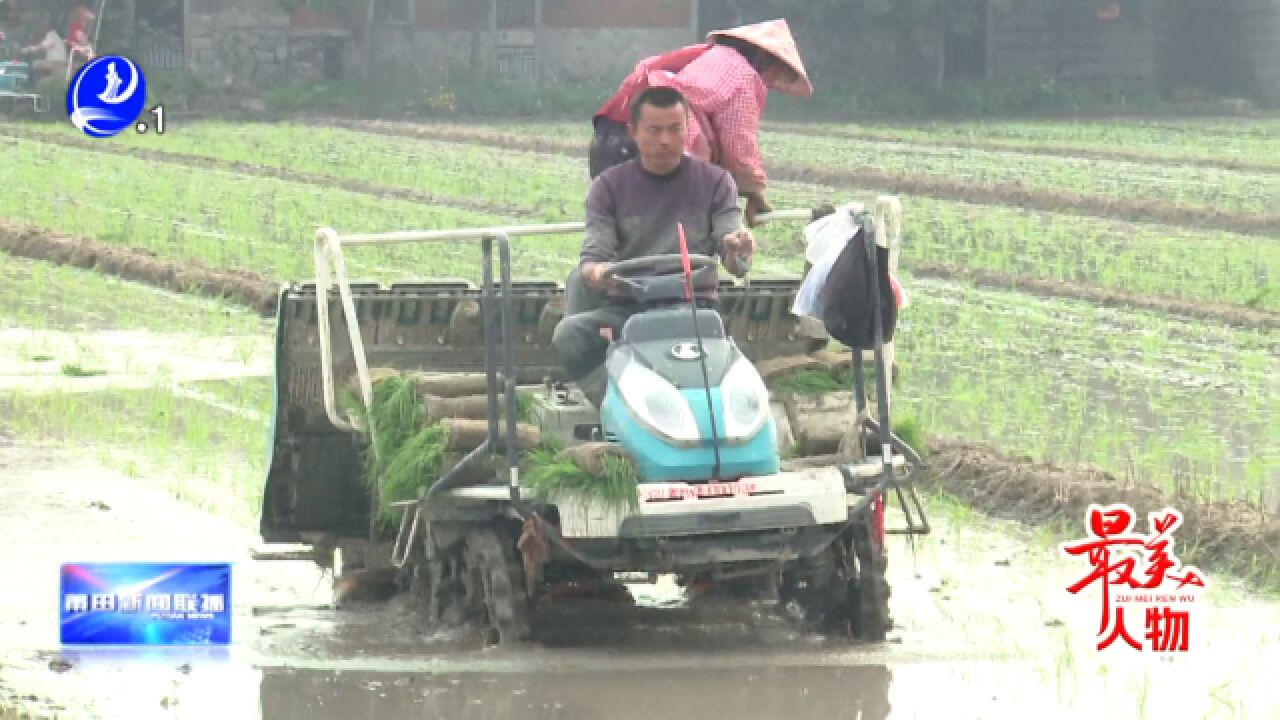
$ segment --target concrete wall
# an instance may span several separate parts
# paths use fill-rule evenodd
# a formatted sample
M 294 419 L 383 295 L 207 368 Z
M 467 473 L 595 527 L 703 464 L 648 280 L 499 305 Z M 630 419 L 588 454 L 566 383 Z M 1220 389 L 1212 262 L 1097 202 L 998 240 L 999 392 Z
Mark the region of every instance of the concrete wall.
M 267 0 L 189 0 L 186 22 L 188 68 L 195 74 L 215 84 L 236 87 L 266 87 L 285 81 L 289 45 L 289 18 L 275 1 Z
M 575 81 L 615 75 L 620 68 L 629 69 L 642 58 L 693 43 L 696 39 L 689 28 L 624 29 L 620 28 L 584 29 L 555 28 L 543 28 L 540 50 L 540 59 L 543 79 L 550 81 Z M 613 80 L 622 81 L 620 75 Z
M 1160 25 L 1159 0 L 1139 0 L 1125 4 L 1121 17 L 1105 22 L 1094 16 L 1094 3 L 1072 3 L 1062 15 L 1037 3 L 1018 3 L 1003 11 L 993 8 L 990 42 L 992 73 L 993 77 L 1026 76 L 1081 79 L 1090 81 L 1112 79 L 1142 82 L 1155 80 L 1158 67 L 1157 39 Z
M 694 22 L 692 2 L 687 0 L 543 0 L 542 9 L 543 24 L 548 27 L 569 28 L 687 28 Z
M 690 29 L 630 28 L 561 28 L 543 27 L 534 46 L 526 50 L 536 55 L 540 79 L 551 82 L 588 80 L 606 76 L 615 79 L 620 68 L 629 68 L 643 57 L 676 48 L 695 41 Z M 496 71 L 500 52 L 496 34 L 487 30 L 418 29 L 410 41 L 404 28 L 390 27 L 376 30 L 376 63 L 385 66 L 415 64 L 421 69 L 446 65 L 467 67 L 486 74 Z
M 496 35 L 486 30 L 442 29 L 425 30 L 396 27 L 382 27 L 375 30 L 375 64 L 386 66 L 407 61 L 421 69 L 446 66 L 466 66 L 482 72 L 492 69 Z
M 634 0 L 543 0 L 541 22 L 537 33 L 531 34 L 532 48 L 498 48 L 498 35 L 492 32 L 487 3 L 480 1 L 446 11 L 438 0 L 417 0 L 415 8 L 415 30 L 411 44 L 395 32 L 379 31 L 379 62 L 405 56 L 407 44 L 420 65 L 460 64 L 485 73 L 496 72 L 500 54 L 535 54 L 539 76 L 545 81 L 574 81 L 616 75 L 619 67 L 630 67 L 640 58 L 694 42 L 693 0 L 663 0 L 656 2 L 638 2 Z

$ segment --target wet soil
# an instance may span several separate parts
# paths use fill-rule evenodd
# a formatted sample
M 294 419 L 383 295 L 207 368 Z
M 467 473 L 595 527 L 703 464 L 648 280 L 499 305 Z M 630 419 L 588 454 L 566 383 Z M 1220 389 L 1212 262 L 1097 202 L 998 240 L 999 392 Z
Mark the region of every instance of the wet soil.
M 1199 167 L 1235 171 L 1280 174 L 1280 164 L 1261 162 L 1232 158 L 1213 158 L 1182 155 L 1168 156 L 1116 148 L 1106 149 L 973 140 L 906 137 L 868 131 L 807 127 L 802 124 L 773 123 L 763 125 L 768 132 L 825 138 L 844 137 L 870 142 L 945 148 L 968 149 L 993 152 L 1011 152 L 1052 157 L 1091 159 L 1106 161 L 1120 161 L 1163 166 Z
M 1091 504 L 1127 503 L 1141 518 L 1170 506 L 1184 514 L 1179 542 L 1184 558 L 1203 567 L 1246 572 L 1272 589 L 1280 589 L 1280 520 L 1255 503 L 1212 501 L 1166 492 L 1157 486 L 1127 480 L 1092 466 L 1063 467 L 1001 453 L 990 446 L 950 439 L 932 438 L 929 442 L 931 473 L 926 485 L 940 487 L 974 509 L 993 516 L 1017 520 L 1033 525 L 1060 523 L 1079 526 Z
M 235 337 L 231 336 L 205 337 L 175 333 L 154 333 L 137 331 L 69 332 L 0 329 L 0 391 L 19 390 L 25 393 L 48 392 L 93 392 L 108 388 L 150 388 L 162 379 L 175 383 L 271 377 L 271 342 L 264 336 Z M 32 358 L 26 351 L 34 343 L 46 353 Z M 78 376 L 67 372 L 67 365 L 78 367 L 86 374 Z
M 212 297 L 227 298 L 248 306 L 266 317 L 274 316 L 280 283 L 252 271 L 215 268 L 190 260 L 177 261 L 164 259 L 144 250 L 102 243 L 86 238 L 70 236 L 0 219 L 0 249 L 17 256 L 93 269 L 129 280 L 178 291 L 197 292 Z M 1280 312 L 1231 304 L 1183 300 L 1163 296 L 1132 293 L 1032 276 L 1007 274 L 925 261 L 911 263 L 910 272 L 921 277 L 968 281 L 980 286 L 1019 291 L 1043 296 L 1081 300 L 1105 306 L 1138 308 L 1225 323 L 1233 326 L 1272 329 L 1280 327 Z M 514 208 L 504 208 L 502 214 L 513 212 Z
M 568 718 L 988 717 L 1031 712 L 1036 717 L 1235 716 L 1266 717 L 1277 710 L 1267 671 L 1277 661 L 1277 639 L 1256 631 L 1280 622 L 1278 608 L 1223 588 L 1197 618 L 1194 652 L 1162 659 L 1147 654 L 1094 651 L 1098 599 L 1068 594 L 1064 588 L 1084 571 L 1015 527 L 932 507 L 934 532 L 910 546 L 901 538 L 890 539 L 890 568 L 896 626 L 889 643 L 867 647 L 815 637 L 760 609 L 741 605 L 689 604 L 665 586 L 634 586 L 639 606 L 569 605 L 544 611 L 541 640 L 518 648 L 480 648 L 466 635 L 425 634 L 402 601 L 344 613 L 330 609 L 327 582 L 309 563 L 248 561 L 254 533 L 205 516 L 125 478 L 51 448 L 14 446 L 0 437 L 0 541 L 8 549 L 0 573 L 0 709 L 0 717 L 215 718 L 336 720 L 355 717 Z M 70 649 L 57 646 L 55 604 L 59 561 L 142 560 L 235 560 L 235 645 L 224 649 Z
M 1155 222 L 1280 237 L 1280 214 L 1227 211 L 1155 200 L 1109 197 L 1068 191 L 1027 188 L 1017 183 L 975 184 L 947 177 L 889 172 L 876 169 L 821 168 L 783 163 L 771 163 L 770 175 L 779 181 L 874 188 L 889 192 L 981 204 L 1008 205 L 1048 212 L 1066 212 L 1143 222 Z M 486 130 L 468 130 L 382 121 L 335 120 L 323 123 L 360 131 L 455 142 L 581 157 L 586 154 L 586 143 L 552 138 L 538 138 Z
M 254 539 L 252 534 L 179 502 L 139 481 L 131 480 L 79 454 L 75 446 L 15 446 L 0 426 L 0 542 L 4 547 L 0 586 L 0 718 L 17 716 L 16 706 L 26 708 L 36 717 L 183 717 L 166 712 L 161 704 L 174 702 L 184 679 L 201 674 L 206 664 L 225 664 L 226 653 L 208 649 L 189 651 L 158 649 L 137 654 L 106 648 L 96 655 L 59 647 L 56 610 L 60 562 L 108 561 L 238 562 L 233 579 L 237 623 L 250 616 L 253 605 L 327 602 L 327 589 L 310 566 L 252 565 L 246 551 Z M 249 717 L 231 710 L 221 718 Z M 242 633 L 253 629 L 240 625 L 232 630 Z
M 267 317 L 274 316 L 281 283 L 261 274 L 247 270 L 232 270 L 210 267 L 188 260 L 179 261 L 162 258 L 145 250 L 101 243 L 87 238 L 70 236 L 0 219 L 0 249 L 13 255 L 94 270 L 125 279 L 171 290 L 229 299 L 247 306 Z

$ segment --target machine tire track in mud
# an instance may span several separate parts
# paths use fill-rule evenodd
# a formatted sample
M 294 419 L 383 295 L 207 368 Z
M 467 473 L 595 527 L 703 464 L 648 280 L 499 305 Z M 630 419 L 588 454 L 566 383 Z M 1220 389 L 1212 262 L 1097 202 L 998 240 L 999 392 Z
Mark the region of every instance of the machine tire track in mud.
M 516 644 L 528 639 L 530 631 L 530 608 L 521 564 L 515 552 L 515 541 L 494 528 L 473 529 L 465 538 L 464 553 L 467 576 L 467 607 L 477 611 L 487 634 L 501 644 Z
M 889 608 L 891 589 L 887 580 L 887 555 L 883 544 L 877 546 L 872 537 L 868 523 L 859 522 L 853 525 L 821 553 L 798 562 L 783 575 L 779 597 L 783 612 L 792 615 L 798 610 L 804 620 L 815 630 L 826 635 L 847 637 L 860 641 L 874 643 L 883 642 L 893 625 Z
M 425 558 L 415 564 L 411 592 L 420 605 L 424 620 L 429 628 L 454 627 L 461 625 L 464 619 L 466 588 L 464 573 L 465 569 L 462 546 L 456 543 L 448 546 L 433 545 L 432 540 L 428 538 Z
M 852 527 L 852 547 L 858 575 L 849 583 L 848 612 L 852 637 L 871 642 L 882 642 L 893 625 L 889 607 L 891 588 L 887 580 L 887 554 L 883 543 L 878 544 L 872 536 L 868 524 L 860 523 Z
M 474 623 L 480 627 L 490 644 L 513 644 L 527 639 L 530 631 L 530 603 L 526 592 L 522 567 L 515 551 L 515 542 L 499 527 L 449 528 L 443 532 L 436 526 L 438 537 L 427 539 L 425 557 L 415 558 L 411 591 L 416 599 L 426 625 L 430 630 L 451 629 Z

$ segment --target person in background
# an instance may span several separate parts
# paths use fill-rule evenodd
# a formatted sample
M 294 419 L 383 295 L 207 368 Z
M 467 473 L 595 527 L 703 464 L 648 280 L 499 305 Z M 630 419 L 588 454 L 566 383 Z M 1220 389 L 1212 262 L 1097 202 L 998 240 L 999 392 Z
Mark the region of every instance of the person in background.
M 756 216 L 772 210 L 765 198 L 766 177 L 756 137 L 769 89 L 805 98 L 814 92 L 785 19 L 775 20 L 709 33 L 706 42 L 642 60 L 593 117 L 594 134 L 589 155 L 589 169 L 593 179 L 608 167 L 634 157 L 636 149 L 625 133 L 629 101 L 647 87 L 669 86 L 679 91 L 689 102 L 690 116 L 685 152 L 720 166 L 731 174 L 747 203 L 745 213 L 748 225 L 754 225 Z
M 71 13 L 68 27 L 67 42 L 73 57 L 82 59 L 86 62 L 93 59 L 94 55 L 89 33 L 91 29 L 91 24 L 96 18 L 95 13 L 84 3 L 78 3 Z
M 67 47 L 62 37 L 54 30 L 52 26 L 46 23 L 43 27 L 42 39 L 39 43 L 23 48 L 21 52 L 25 55 L 34 55 L 42 52 L 44 56 L 32 61 L 33 80 L 37 74 L 54 74 L 62 70 L 67 62 Z
M 13 59 L 14 50 L 4 28 L 3 24 L 0 24 L 0 61 L 8 61 Z

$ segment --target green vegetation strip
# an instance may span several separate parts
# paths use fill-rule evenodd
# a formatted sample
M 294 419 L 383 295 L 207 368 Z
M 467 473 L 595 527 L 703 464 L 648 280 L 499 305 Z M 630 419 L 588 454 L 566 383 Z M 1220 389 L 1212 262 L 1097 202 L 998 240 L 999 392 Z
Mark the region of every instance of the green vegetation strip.
M 1271 322 L 1251 311 L 1280 310 L 1280 296 L 1270 279 L 1280 275 L 1280 242 L 1223 232 L 1127 223 L 1067 215 L 1043 214 L 996 206 L 980 206 L 908 196 L 904 262 L 918 273 L 942 278 L 964 274 L 984 284 L 1120 305 L 1131 305 L 1248 325 Z M 423 142 L 336 130 L 322 132 L 315 160 L 292 160 L 311 156 L 297 151 L 298 126 L 250 125 L 241 136 L 231 136 L 229 125 L 197 125 L 165 142 L 165 153 L 146 148 L 147 137 L 92 147 L 127 153 L 135 146 L 150 157 L 200 165 L 204 156 L 183 153 L 227 153 L 233 158 L 260 158 L 287 165 L 283 173 L 300 164 L 325 169 L 337 175 L 314 176 L 310 180 L 384 197 L 420 192 L 417 188 L 380 185 L 373 181 L 414 170 L 413 183 L 428 175 L 440 178 L 428 186 L 455 194 L 439 197 L 446 204 L 460 193 L 471 193 L 473 205 L 506 209 L 521 220 L 578 220 L 586 181 L 574 160 L 443 143 Z M 763 253 L 784 263 L 798 253 L 793 226 L 767 226 L 761 229 Z M 790 183 L 778 185 L 773 195 L 778 205 L 829 203 L 834 194 L 831 188 Z M 502 183 L 488 183 L 486 169 L 496 162 L 506 164 L 512 177 L 528 179 L 520 195 Z M 69 135 L 40 133 L 61 142 L 89 143 Z M 361 250 L 361 259 L 379 250 Z M 256 165 L 269 174 L 278 169 Z
M 28 395 L 18 392 L 0 394 L 0 428 L 29 442 L 55 442 L 70 459 L 82 453 L 96 453 L 105 466 L 155 484 L 181 500 L 231 519 L 245 527 L 256 527 L 268 444 L 267 428 L 194 400 L 179 397 L 164 389 L 113 390 L 85 393 L 59 392 Z
M 1219 496 L 1256 497 L 1275 466 L 1275 450 L 1264 439 L 1279 436 L 1273 416 L 1264 412 L 1270 386 L 1265 371 L 1276 348 L 1273 334 L 1228 331 L 1218 326 L 974 290 L 951 284 L 909 283 L 915 304 L 905 317 L 909 350 L 898 356 L 909 370 L 903 392 L 916 394 L 926 426 L 964 437 L 979 431 L 1003 446 L 1061 459 L 1090 459 L 1110 469 L 1132 471 L 1166 485 L 1189 484 Z M 81 152 L 20 141 L 0 173 L 14 191 L 0 199 L 8 213 L 37 215 L 52 223 L 87 226 L 124 245 L 151 245 L 168 258 L 213 257 L 230 267 L 253 267 L 280 277 L 310 278 L 310 228 L 317 224 L 353 225 L 352 229 L 425 226 L 428 218 L 442 224 L 493 219 L 388 200 L 375 201 L 345 192 L 215 172 L 194 175 L 185 169 L 119 157 L 105 171 Z M 373 248 L 352 254 L 353 273 L 388 279 L 439 277 L 475 269 L 473 255 L 450 257 L 444 248 L 432 247 L 417 255 Z M 176 218 L 223 234 L 215 238 L 151 229 L 135 216 L 131 233 L 119 208 L 103 208 L 87 201 L 104 181 L 138 203 L 133 212 Z M 571 264 L 577 238 L 539 240 L 516 250 L 522 271 L 553 278 Z M 1188 273 L 1214 264 L 1210 262 L 1188 265 Z M 1224 421 L 1206 425 L 1205 417 L 1222 417 Z
M 1025 295 L 931 286 L 933 281 L 916 281 L 912 306 L 901 316 L 896 342 L 901 373 L 894 406 L 911 408 L 932 432 L 979 441 L 1061 464 L 1088 462 L 1115 473 L 1199 498 L 1229 499 L 1262 504 L 1280 469 L 1280 416 L 1274 412 L 1274 366 L 1280 343 L 1277 332 L 1235 330 L 1146 313 L 1118 311 L 1074 302 L 1034 299 Z
M 19 258 L 0 252 L 0 319 L 11 325 L 33 330 L 62 330 L 66 331 L 109 330 L 242 336 L 270 332 L 263 320 L 240 303 L 207 300 L 191 295 L 164 293 L 146 285 L 133 283 L 75 267 Z M 0 220 L 0 247 L 4 247 L 6 225 Z
M 1274 236 L 1280 236 L 1280 215 L 1273 206 L 1274 189 L 1280 186 L 1280 177 L 1216 178 L 1229 183 L 1226 192 L 1202 183 L 1182 191 L 1166 180 L 1157 183 L 1166 193 L 1140 191 L 1151 178 L 1128 178 L 1085 183 L 1091 176 L 1087 168 L 1050 168 L 1043 177 L 1032 168 L 1014 170 L 993 161 L 988 165 L 969 168 L 966 162 L 945 158 L 913 164 L 914 153 L 887 154 L 878 150 L 876 161 L 843 152 L 837 144 L 791 145 L 785 139 L 763 147 L 767 157 L 786 157 L 787 162 L 771 162 L 768 170 L 774 181 L 813 183 L 835 186 L 876 187 L 900 194 L 919 195 L 975 203 L 1016 205 L 1044 212 L 1065 212 L 1138 221 L 1159 222 Z M 509 149 L 522 149 L 580 157 L 585 154 L 585 143 L 560 139 L 472 129 L 344 120 L 342 125 L 355 129 L 411 135 L 424 139 L 449 140 Z M 1166 199 L 1186 196 L 1187 202 Z M 921 173 L 920 166 L 933 171 Z
M 1061 213 L 1046 213 L 996 205 L 978 205 L 914 195 L 905 197 L 904 262 L 922 262 L 1098 286 L 1106 290 L 1280 310 L 1280 293 L 1274 292 L 1272 279 L 1280 275 L 1280 244 L 1273 239 L 1225 232 L 1222 227 L 1204 228 L 1141 224 Z M 398 136 L 455 137 L 474 142 L 478 132 L 460 128 L 360 122 L 356 127 L 390 135 L 382 142 L 368 134 L 350 133 L 344 147 L 380 147 L 389 158 L 414 152 L 414 144 Z M 840 183 L 838 187 L 864 190 L 835 189 L 828 184 L 778 182 L 770 194 L 776 206 L 812 205 L 849 199 L 867 199 L 882 189 L 875 185 Z M 564 142 L 500 133 L 480 133 L 484 141 L 504 149 L 493 153 L 507 158 L 519 153 L 508 146 L 513 142 L 531 150 L 544 145 L 563 149 Z M 762 227 L 762 246 L 766 253 L 795 256 L 799 252 L 793 227 Z M 548 168 L 557 167 L 554 176 L 581 170 L 581 161 L 525 152 Z M 585 178 L 557 190 L 564 202 L 584 196 Z M 278 142 L 288 143 L 291 133 L 283 128 L 277 130 Z M 475 193 L 485 193 L 484 183 L 477 183 Z
M 110 143 L 100 143 L 76 134 L 11 125 L 4 128 L 5 133 L 13 137 L 108 155 L 124 156 L 159 162 L 184 164 L 188 166 L 346 190 L 357 193 L 438 205 L 485 213 L 532 216 L 538 213 L 534 206 L 487 202 L 467 194 L 443 194 L 438 183 L 428 183 L 433 192 L 418 187 L 433 178 L 423 176 L 431 169 L 418 164 L 372 163 L 369 157 L 359 157 L 355 166 L 364 170 L 362 179 L 345 172 L 327 175 L 325 171 L 353 169 L 345 166 L 334 167 L 335 160 L 348 158 L 329 148 L 322 137 L 312 137 L 311 152 L 299 154 L 293 146 L 269 146 L 262 142 L 254 143 L 232 125 L 197 125 L 192 132 L 176 136 L 159 147 L 145 141 L 145 136 L 120 136 Z M 443 190 L 464 193 L 469 180 L 456 174 L 446 175 L 462 182 L 444 183 Z M 387 172 L 396 167 L 400 172 Z M 385 184 L 390 179 L 397 184 Z
M 982 143 L 974 150 L 1025 150 L 1051 148 L 1083 151 L 1082 158 L 1095 153 L 1120 153 L 1114 156 L 1138 162 L 1180 166 L 1190 159 L 1226 169 L 1265 172 L 1280 171 L 1280 156 L 1273 141 L 1280 132 L 1280 123 L 1273 119 L 1236 118 L 1227 120 L 1178 120 L 1144 121 L 1140 120 L 1003 122 L 933 122 L 900 124 L 765 122 L 760 135 L 766 139 L 776 134 L 799 133 L 836 138 L 848 136 L 871 141 L 909 143 L 916 142 L 963 147 L 965 143 Z M 437 126 L 475 128 L 533 136 L 588 138 L 591 130 L 588 122 L 495 122 L 473 121 L 466 123 L 432 123 Z
M 1138 145 L 1120 144 L 1111 145 L 1086 133 L 1067 135 L 1060 127 L 1048 126 L 1042 131 L 1029 126 L 1020 137 L 1003 126 L 976 125 L 946 125 L 895 127 L 876 127 L 798 123 L 766 123 L 762 134 L 768 137 L 793 135 L 824 138 L 851 138 L 867 142 L 920 146 L 977 152 L 1013 152 L 1021 154 L 1110 162 L 1128 162 L 1158 166 L 1201 167 L 1220 170 L 1280 175 L 1280 158 L 1271 149 L 1246 145 L 1233 156 L 1226 156 L 1227 149 L 1170 143 L 1168 133 L 1129 133 L 1129 142 L 1139 141 Z M 1209 141 L 1222 144 L 1220 138 Z M 1157 142 L 1158 135 L 1165 136 Z
M 1017 194 L 1034 191 L 1078 193 L 1079 197 L 1156 202 L 1171 208 L 1196 208 L 1202 211 L 1273 214 L 1275 198 L 1280 196 L 1280 174 L 1256 173 L 1199 167 L 1188 167 L 1183 164 L 1160 166 L 1087 158 L 1040 157 L 1005 151 L 976 151 L 969 149 L 864 141 L 851 138 L 823 138 L 765 134 L 760 142 L 764 157 L 786 158 L 789 166 L 822 168 L 860 173 L 868 170 L 904 178 L 921 177 L 921 185 L 927 185 L 925 178 L 948 178 L 974 185 L 1005 189 L 1015 200 Z
M 121 157 L 109 163 L 85 163 L 95 156 L 82 151 L 19 140 L 17 149 L 0 168 L 0 184 L 10 189 L 0 197 L 0 214 L 64 233 L 83 235 L 109 243 L 151 251 L 164 260 L 193 260 L 216 268 L 250 269 L 269 277 L 305 281 L 315 277 L 312 243 L 316 227 L 333 226 L 344 232 L 382 232 L 407 228 L 430 229 L 511 224 L 517 219 L 398 200 L 380 199 L 357 193 L 210 170 L 195 174 L 183 167 Z M 479 279 L 480 255 L 478 247 L 453 244 L 411 244 L 391 247 L 362 248 L 349 252 L 348 269 L 354 279 L 401 280 L 451 276 Z M 564 275 L 580 240 L 567 236 L 539 239 L 538 246 L 521 245 L 512 252 L 518 271 L 541 277 Z M 102 199 L 95 189 L 107 186 L 130 201 L 127 205 Z
M 201 294 L 247 306 L 266 316 L 275 315 L 280 284 L 261 275 L 247 271 L 212 267 L 197 261 L 163 258 L 150 251 L 125 245 L 104 243 L 86 238 L 66 235 L 30 226 L 0 220 L 0 248 L 10 256 L 99 271 L 104 274 L 178 292 Z M 15 299 L 14 308 L 20 308 L 29 303 Z M 99 308 L 105 313 L 110 313 L 111 305 Z M 128 315 L 133 323 L 145 319 Z M 57 317 L 58 311 L 46 311 L 50 317 Z
M 1171 166 L 1186 161 L 1217 164 L 1224 168 L 1280 172 L 1280 157 L 1273 142 L 1280 127 L 1274 120 L 1234 119 L 1229 121 L 1168 121 L 1042 122 L 1006 123 L 994 122 L 926 123 L 902 125 L 856 124 L 808 124 L 770 123 L 768 129 L 784 131 L 800 128 L 807 132 L 829 133 L 833 135 L 854 134 L 870 139 L 875 138 L 943 143 L 980 143 L 997 147 L 1037 149 L 1052 148 L 1122 154 L 1136 161 L 1159 158 Z

